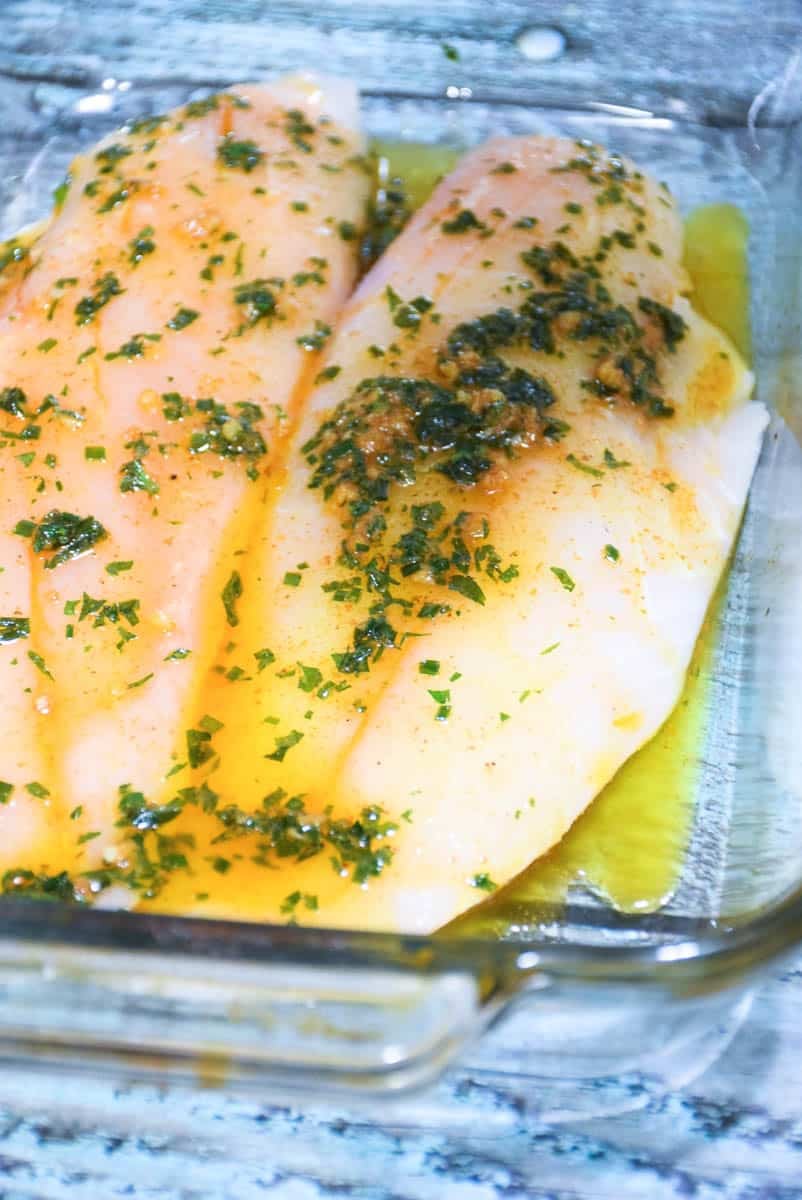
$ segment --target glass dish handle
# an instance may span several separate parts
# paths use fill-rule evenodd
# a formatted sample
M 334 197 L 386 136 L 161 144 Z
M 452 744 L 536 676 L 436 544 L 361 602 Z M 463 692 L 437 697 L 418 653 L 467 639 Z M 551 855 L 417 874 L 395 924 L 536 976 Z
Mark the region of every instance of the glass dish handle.
M 283 960 L 254 962 L 157 952 L 74 946 L 59 940 L 19 940 L 0 937 L 0 1059 L 48 1066 L 107 1068 L 138 1076 L 179 1078 L 210 1084 L 299 1085 L 305 1081 L 356 1091 L 399 1091 L 429 1083 L 484 1022 L 478 980 L 467 970 L 447 970 L 425 973 L 349 963 L 340 969 Z

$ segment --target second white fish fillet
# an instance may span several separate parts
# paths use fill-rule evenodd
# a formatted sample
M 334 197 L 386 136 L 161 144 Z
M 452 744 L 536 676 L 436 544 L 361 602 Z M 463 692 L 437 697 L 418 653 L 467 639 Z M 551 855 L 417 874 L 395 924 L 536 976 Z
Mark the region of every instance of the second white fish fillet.
M 287 479 L 247 577 L 242 632 L 247 642 L 270 647 L 276 664 L 221 700 L 214 787 L 246 807 L 277 786 L 304 795 L 307 810 L 358 813 L 375 804 L 395 823 L 391 863 L 360 886 L 313 861 L 276 880 L 249 875 L 247 911 L 275 919 L 288 892 L 314 898 L 313 912 L 298 910 L 303 922 L 429 932 L 504 883 L 554 844 L 628 757 L 654 734 L 676 703 L 704 613 L 733 544 L 767 417 L 761 405 L 749 402 L 753 379 L 731 343 L 691 309 L 681 259 L 681 225 L 671 196 L 631 166 L 592 147 L 533 137 L 497 140 L 467 156 L 363 282 L 347 309 L 327 359 L 334 377 L 314 394 L 288 460 Z M 408 541 L 417 529 L 430 538 L 423 564 L 413 568 Z M 216 912 L 243 911 L 234 887 L 211 902 Z M 485 414 L 480 432 L 467 431 L 465 412 Z M 447 565 L 438 572 L 431 550 L 436 542 Z M 261 744 L 265 753 L 242 755 L 236 748 Z M 384 499 L 364 496 L 385 479 Z M 268 754 L 279 737 L 286 739 L 281 756 Z

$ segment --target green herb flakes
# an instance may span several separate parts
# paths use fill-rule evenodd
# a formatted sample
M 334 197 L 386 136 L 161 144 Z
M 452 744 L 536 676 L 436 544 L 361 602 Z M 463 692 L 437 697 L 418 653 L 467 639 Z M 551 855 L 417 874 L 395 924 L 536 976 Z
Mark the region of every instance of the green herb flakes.
M 475 230 L 482 231 L 486 229 L 486 225 L 476 217 L 472 210 L 466 209 L 462 209 L 455 217 L 442 223 L 440 228 L 444 233 L 452 235 L 459 234 Z
M 236 610 L 236 606 L 243 593 L 242 579 L 237 571 L 232 571 L 230 576 L 221 594 L 222 601 L 228 626 L 236 627 L 239 623 L 239 618 Z
M 249 173 L 262 163 L 265 157 L 264 152 L 250 139 L 236 140 L 232 134 L 228 134 L 219 144 L 217 153 L 218 159 L 226 168 L 237 169 Z
M 91 294 L 82 298 L 75 307 L 76 322 L 80 327 L 93 321 L 98 311 L 107 304 L 116 296 L 123 294 L 124 290 L 121 286 L 117 277 L 112 272 L 108 272 L 96 280 Z
M 486 601 L 485 595 L 478 583 L 472 577 L 463 575 L 454 575 L 449 578 L 448 583 L 449 588 L 457 592 L 466 598 L 480 605 L 484 606 Z
M 298 682 L 298 687 L 305 692 L 310 693 L 316 689 L 322 683 L 323 679 L 322 673 L 318 668 L 303 665 L 299 661 L 298 666 L 301 673 Z
M 200 314 L 195 310 L 180 306 L 175 313 L 166 323 L 166 327 L 174 331 L 182 331 L 197 320 Z
M 40 522 L 20 521 L 13 531 L 23 537 L 33 537 L 33 548 L 36 553 L 56 551 L 44 564 L 46 569 L 53 569 L 72 559 L 83 556 L 107 536 L 105 528 L 92 516 L 83 517 L 65 511 L 51 510 Z
M 282 763 L 289 750 L 298 744 L 303 739 L 304 734 L 296 730 L 292 730 L 286 735 L 275 738 L 275 749 L 272 753 L 265 755 L 265 758 Z
M 605 466 L 611 469 L 620 469 L 630 467 L 632 463 L 622 460 L 618 460 L 609 448 L 605 448 L 603 458 Z
M 595 478 L 601 478 L 605 475 L 602 470 L 580 460 L 572 452 L 566 456 L 566 461 L 578 470 L 587 474 Z
M 575 582 L 567 571 L 560 567 L 551 566 L 550 570 L 558 580 L 563 588 L 567 591 L 572 592 L 575 588 Z
M 27 656 L 37 669 L 39 671 L 49 679 L 52 681 L 54 678 L 52 674 L 48 668 L 44 659 L 41 655 L 33 651 L 28 651 Z
M 119 489 L 123 493 L 133 493 L 143 491 L 152 497 L 159 493 L 159 485 L 150 475 L 140 458 L 135 458 L 126 463 L 121 467 Z
M 4 617 L 0 619 L 0 645 L 5 645 L 12 644 L 20 640 L 27 639 L 30 635 L 30 618 Z

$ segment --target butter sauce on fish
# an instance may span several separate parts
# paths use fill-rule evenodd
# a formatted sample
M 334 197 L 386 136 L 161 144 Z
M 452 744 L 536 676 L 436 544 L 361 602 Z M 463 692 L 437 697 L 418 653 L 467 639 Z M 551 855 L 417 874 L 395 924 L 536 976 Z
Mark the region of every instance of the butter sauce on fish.
M 5 446 L 0 460 L 3 556 L 0 610 L 25 637 L 2 647 L 4 780 L 13 790 L 0 810 L 0 870 L 24 864 L 39 874 L 92 866 L 122 838 L 115 825 L 121 785 L 159 792 L 199 683 L 230 628 L 219 596 L 236 592 L 237 566 L 272 482 L 268 467 L 313 378 L 315 354 L 353 283 L 356 267 L 353 243 L 341 234 L 361 218 L 368 188 L 352 87 L 300 78 L 269 87 L 247 86 L 188 105 L 175 113 L 136 122 L 75 162 L 51 222 L 31 245 L 10 243 L 0 284 L 0 403 Z
M 109 538 L 92 543 L 92 555 L 53 568 L 57 592 L 40 556 L 62 552 L 42 521 L 51 497 L 25 510 L 34 579 L 30 640 L 7 647 L 27 674 L 43 671 L 18 648 L 32 646 L 55 679 L 33 690 L 50 705 L 64 677 L 77 698 L 43 735 L 20 718 L 18 774 L 59 781 L 46 798 L 14 788 L 9 887 L 57 890 L 71 898 L 121 883 L 152 908 L 426 933 L 516 875 L 558 840 L 625 760 L 656 731 L 675 705 L 703 615 L 734 541 L 767 414 L 749 400 L 753 380 L 731 343 L 688 304 L 679 218 L 670 194 L 628 163 L 589 145 L 534 137 L 496 140 L 468 155 L 379 260 L 347 304 L 312 392 L 295 387 L 298 430 L 272 454 L 269 490 L 255 493 L 235 470 L 254 459 L 252 444 L 232 463 L 210 446 L 198 479 L 191 451 L 160 453 L 175 424 L 194 429 L 198 394 L 226 405 L 222 429 L 255 385 L 221 355 L 208 386 L 167 347 L 168 307 L 198 356 L 221 343 L 180 313 L 192 292 L 172 289 L 156 319 L 147 307 L 168 293 L 162 279 L 137 321 L 99 279 L 87 301 L 95 317 L 118 319 L 99 359 L 120 379 L 120 411 L 104 415 L 103 436 L 118 460 L 89 508 L 87 482 L 102 464 L 79 462 L 86 440 L 57 414 L 65 489 L 76 513 L 139 512 L 115 527 L 113 555 L 138 565 L 117 575 L 147 611 L 167 612 L 171 626 L 146 642 L 124 612 L 87 611 L 82 622 L 109 640 L 87 655 L 77 645 L 85 596 L 100 599 Z M 244 338 L 262 336 L 254 377 L 266 382 L 299 333 L 262 316 L 259 296 L 244 300 Z M 91 878 L 65 853 L 64 812 L 76 801 L 89 812 L 106 864 Z M 343 284 L 329 297 L 330 313 L 345 291 L 363 191 L 356 174 L 340 182 L 339 247 Z M 165 329 L 163 340 L 122 362 L 104 356 L 140 330 Z M 60 833 L 43 856 L 26 812 Z M 152 426 L 130 416 L 144 394 L 159 401 Z M 195 573 L 176 576 L 165 541 L 185 537 L 179 560 Z M 15 349 L 21 388 L 44 376 Z M 126 455 L 138 494 L 119 496 Z M 157 350 L 176 381 L 148 374 Z M 167 609 L 168 588 L 180 593 L 185 615 Z M 270 268 L 249 265 L 244 278 L 283 275 Z M 23 346 L 44 336 L 46 312 Z M 183 491 L 167 501 L 173 470 Z M 307 319 L 311 344 L 326 340 Z M 13 534 L 8 551 L 27 562 Z M 117 650 L 119 631 L 138 635 Z M 126 675 L 126 655 L 143 678 Z

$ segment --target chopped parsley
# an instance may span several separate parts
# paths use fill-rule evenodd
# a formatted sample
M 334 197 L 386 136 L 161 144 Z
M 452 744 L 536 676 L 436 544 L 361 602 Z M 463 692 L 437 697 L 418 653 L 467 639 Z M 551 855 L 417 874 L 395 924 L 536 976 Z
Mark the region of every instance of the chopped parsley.
M 68 194 L 71 183 L 71 178 L 68 174 L 64 179 L 53 191 L 53 201 L 56 212 L 60 211 L 63 206 Z
M 186 118 L 193 119 L 199 118 L 208 114 L 209 112 L 217 110 L 219 106 L 218 97 L 215 93 L 208 96 L 188 103 L 184 109 L 184 114 Z
M 229 133 L 219 144 L 217 153 L 218 159 L 224 166 L 249 173 L 262 163 L 265 157 L 264 152 L 250 139 L 237 140 Z
M 236 627 L 239 623 L 239 618 L 236 609 L 236 605 L 243 593 L 242 579 L 237 571 L 232 571 L 230 576 L 221 594 L 222 601 L 228 626 Z
M 322 672 L 318 668 L 303 665 L 299 662 L 300 675 L 298 681 L 298 687 L 305 692 L 310 693 L 320 686 L 323 680 Z
M 480 605 L 485 605 L 485 594 L 474 578 L 464 575 L 453 575 L 449 578 L 448 586 L 453 590 L 465 597 Z
M 302 335 L 296 338 L 296 343 L 304 349 L 310 351 L 318 351 L 322 349 L 331 334 L 331 327 L 327 324 L 318 320 L 315 320 L 314 332 Z
M 116 143 L 99 150 L 95 155 L 95 161 L 101 164 L 100 169 L 100 174 L 108 174 L 112 172 L 119 162 L 133 153 L 132 147 Z
M 0 619 L 0 645 L 4 645 L 13 643 L 19 640 L 25 639 L 30 636 L 30 618 L 5 617 Z
M 48 668 L 44 659 L 41 655 L 36 652 L 29 650 L 27 656 L 37 669 L 39 671 L 49 679 L 52 681 L 54 678 L 52 674 Z
M 572 592 L 575 588 L 575 582 L 568 572 L 561 567 L 551 566 L 550 570 L 555 576 L 566 591 Z
M 462 209 L 455 217 L 442 223 L 440 228 L 444 233 L 452 235 L 459 234 L 473 230 L 482 231 L 486 229 L 486 225 L 477 218 L 472 210 L 466 209 Z
M 44 563 L 45 569 L 53 569 L 72 559 L 85 555 L 107 536 L 106 531 L 97 519 L 91 516 L 82 517 L 73 513 L 51 509 L 39 523 L 28 521 L 20 521 L 14 531 L 21 536 L 33 538 L 33 550 L 37 553 L 56 551 Z
M 200 315 L 196 310 L 190 309 L 182 306 L 178 308 L 176 312 L 170 320 L 166 323 L 166 327 L 174 331 L 182 331 L 194 322 Z
M 602 478 L 604 474 L 603 471 L 577 458 L 573 453 L 569 453 L 566 457 L 566 461 L 578 470 L 583 472 L 596 478 Z
M 27 397 L 25 392 L 18 387 L 4 387 L 0 393 L 0 409 L 10 415 L 17 417 L 24 418 L 26 414 Z
M 150 672 L 144 676 L 126 685 L 128 690 L 136 689 L 142 686 L 154 677 L 154 673 Z
M 275 293 L 275 288 L 280 285 L 280 281 L 257 279 L 247 283 L 236 285 L 234 289 L 234 303 L 240 306 L 245 316 L 245 322 L 240 331 L 252 327 L 262 320 L 269 320 L 276 312 L 277 304 Z
M 250 401 L 239 401 L 234 404 L 234 413 L 212 398 L 195 401 L 195 411 L 205 418 L 203 426 L 190 434 L 189 448 L 193 454 L 212 452 L 224 458 L 236 458 L 244 456 L 251 461 L 266 454 L 267 446 L 256 424 L 265 417 L 260 406 Z M 176 392 L 163 395 L 164 413 L 168 420 L 179 420 L 191 412 L 191 402 L 184 402 Z
M 341 366 L 334 364 L 332 364 L 319 372 L 315 378 L 314 382 L 316 385 L 336 378 L 341 373 Z
M 159 494 L 159 485 L 151 476 L 143 464 L 141 458 L 137 457 L 123 464 L 120 470 L 120 477 L 119 490 L 124 493 L 130 493 L 142 491 L 146 492 L 150 497 Z
M 435 720 L 442 722 L 448 720 L 451 713 L 451 694 L 450 689 L 429 689 L 429 694 L 438 706 L 435 715 Z
M 275 750 L 271 753 L 264 756 L 267 758 L 279 762 L 283 762 L 287 752 L 299 743 L 303 739 L 304 734 L 296 730 L 292 730 L 286 735 L 275 738 Z
M 104 356 L 104 361 L 112 361 L 116 359 L 123 358 L 130 360 L 143 357 L 146 349 L 145 342 L 157 342 L 161 340 L 161 334 L 153 333 L 138 333 L 133 335 L 115 351 L 107 352 Z
M 107 273 L 96 280 L 91 294 L 80 299 L 75 307 L 76 323 L 80 326 L 86 325 L 94 320 L 99 310 L 107 304 L 116 296 L 120 295 L 126 290 L 122 288 L 116 275 L 111 272 Z
M 124 184 L 110 194 L 98 209 L 98 213 L 106 213 L 111 211 L 127 201 L 131 193 L 134 189 L 134 185 Z
M 129 263 L 133 266 L 137 265 L 148 255 L 153 253 L 156 249 L 156 245 L 152 238 L 155 230 L 150 226 L 145 226 L 137 236 L 129 241 L 128 246 L 129 249 L 128 258 Z
M 652 299 L 645 297 L 640 297 L 638 301 L 638 307 L 641 312 L 656 319 L 659 324 L 667 349 L 672 352 L 675 350 L 676 346 L 684 337 L 687 331 L 687 325 L 682 316 L 671 309 Z

